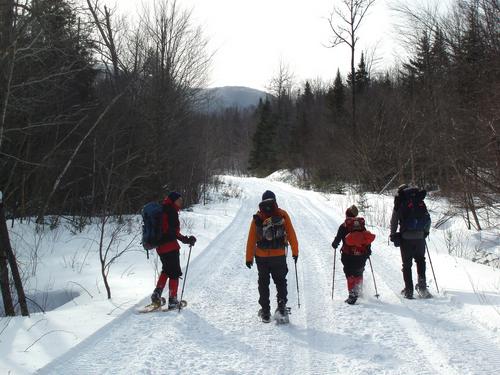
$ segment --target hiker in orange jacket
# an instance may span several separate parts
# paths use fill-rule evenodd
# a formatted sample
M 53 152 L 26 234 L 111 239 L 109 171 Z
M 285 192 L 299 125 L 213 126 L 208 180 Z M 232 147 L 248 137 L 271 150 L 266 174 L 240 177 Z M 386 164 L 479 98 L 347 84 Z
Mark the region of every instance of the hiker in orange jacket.
M 286 247 L 290 244 L 293 258 L 296 264 L 298 257 L 298 241 L 288 213 L 277 206 L 275 194 L 269 190 L 264 192 L 259 206 L 259 210 L 253 217 L 250 227 L 246 250 L 246 265 L 249 269 L 253 266 L 254 256 L 258 270 L 258 277 L 259 303 L 261 307 L 259 314 L 263 322 L 270 322 L 270 304 L 269 293 L 270 275 L 272 277 L 277 289 L 277 306 L 276 313 L 281 315 L 281 318 L 288 320 L 288 312 L 286 307 L 287 299 L 287 283 L 286 276 L 288 272 L 286 260 Z

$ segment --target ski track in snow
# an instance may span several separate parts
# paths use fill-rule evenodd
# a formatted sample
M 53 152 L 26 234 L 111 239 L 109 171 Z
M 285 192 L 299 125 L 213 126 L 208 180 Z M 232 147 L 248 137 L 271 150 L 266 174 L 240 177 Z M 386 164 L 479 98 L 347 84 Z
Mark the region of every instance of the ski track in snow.
M 404 300 L 398 295 L 402 285 L 399 252 L 379 250 L 375 244 L 372 258 L 381 300 L 374 299 L 369 263 L 365 271 L 365 295 L 356 306 L 348 306 L 343 301 L 347 294 L 339 252 L 337 256 L 334 301 L 331 300 L 333 253 L 330 245 L 342 220 L 322 205 L 322 198 L 314 193 L 302 191 L 282 183 L 263 180 L 234 178 L 233 182 L 241 186 L 246 196 L 234 219 L 189 266 L 185 296 L 190 305 L 180 313 L 174 311 L 139 314 L 134 309 L 146 303 L 146 299 L 52 363 L 40 370 L 39 374 L 299 374 L 490 374 L 500 373 L 500 355 L 498 338 L 465 315 L 444 296 L 429 300 Z M 258 301 L 256 265 L 249 271 L 244 264 L 244 254 L 249 225 L 262 193 L 266 188 L 275 191 L 280 206 L 289 212 L 299 240 L 298 281 L 302 308 L 297 307 L 295 268 L 290 255 L 288 259 L 288 305 L 292 307 L 291 325 L 262 324 L 257 317 Z M 276 308 L 275 289 L 271 281 L 271 308 Z

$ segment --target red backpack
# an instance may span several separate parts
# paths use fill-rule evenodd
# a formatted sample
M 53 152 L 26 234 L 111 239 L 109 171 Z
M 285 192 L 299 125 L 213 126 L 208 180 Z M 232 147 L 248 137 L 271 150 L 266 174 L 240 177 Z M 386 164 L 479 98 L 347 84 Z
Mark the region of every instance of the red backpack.
M 368 246 L 375 240 L 375 235 L 368 231 L 365 226 L 365 222 L 364 218 L 360 217 L 349 217 L 345 220 L 344 224 L 348 232 L 346 236 L 344 241 L 344 245 L 342 251 L 345 253 L 355 255 L 361 255 L 366 253 Z

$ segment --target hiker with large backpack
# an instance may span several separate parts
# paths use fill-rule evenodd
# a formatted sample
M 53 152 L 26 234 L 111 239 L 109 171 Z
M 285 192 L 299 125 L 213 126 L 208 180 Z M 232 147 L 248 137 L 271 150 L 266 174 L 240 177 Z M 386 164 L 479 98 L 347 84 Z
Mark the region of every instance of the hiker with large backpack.
M 363 287 L 363 275 L 366 262 L 371 254 L 371 243 L 375 240 L 375 235 L 366 230 L 364 217 L 358 217 L 358 209 L 354 204 L 346 210 L 346 220 L 339 226 L 336 237 L 332 243 L 332 247 L 336 250 L 342 240 L 341 255 L 341 259 L 344 271 L 347 280 L 348 294 L 348 298 L 344 301 L 349 304 L 355 304 L 358 298 L 362 295 Z
M 145 249 L 150 249 L 155 248 L 160 258 L 162 265 L 162 270 L 160 274 L 155 288 L 151 296 L 152 305 L 157 305 L 158 307 L 162 305 L 162 293 L 168 281 L 168 308 L 176 308 L 179 304 L 177 294 L 179 279 L 182 274 L 180 263 L 180 247 L 178 240 L 193 247 L 197 239 L 193 236 L 185 236 L 180 233 L 179 211 L 182 207 L 183 201 L 182 196 L 176 192 L 172 192 L 163 200 L 162 205 L 154 202 L 148 204 L 144 207 L 143 214 L 144 227 L 143 230 L 143 245 Z
M 412 266 L 413 260 L 415 260 L 418 278 L 418 282 L 415 286 L 417 293 L 424 298 L 430 298 L 431 296 L 427 288 L 426 277 L 426 262 L 425 258 L 426 238 L 429 234 L 431 223 L 430 216 L 424 201 L 426 195 L 426 191 L 403 184 L 398 188 L 398 192 L 394 200 L 394 207 L 391 218 L 390 227 L 390 239 L 396 247 L 400 247 L 402 262 L 402 270 L 405 287 L 401 292 L 404 297 L 408 299 L 413 299 L 414 288 L 412 276 Z
M 275 194 L 268 190 L 262 196 L 262 200 L 259 205 L 259 210 L 253 217 L 250 227 L 246 249 L 246 265 L 249 269 L 253 267 L 254 257 L 256 262 L 258 271 L 258 279 L 259 303 L 261 307 L 258 314 L 265 324 L 271 321 L 270 306 L 270 277 L 272 277 L 277 289 L 277 306 L 275 317 L 278 323 L 288 323 L 287 292 L 287 282 L 286 277 L 288 270 L 286 260 L 286 247 L 290 244 L 293 258 L 296 264 L 298 257 L 298 241 L 288 213 L 284 210 L 278 207 Z

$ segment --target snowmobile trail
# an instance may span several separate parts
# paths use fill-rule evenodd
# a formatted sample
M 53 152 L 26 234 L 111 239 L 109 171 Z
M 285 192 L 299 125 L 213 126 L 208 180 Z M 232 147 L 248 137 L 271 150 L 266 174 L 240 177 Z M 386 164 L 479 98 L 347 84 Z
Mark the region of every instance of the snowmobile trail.
M 500 370 L 499 342 L 491 334 L 473 324 L 459 308 L 443 297 L 429 300 L 406 301 L 398 296 L 402 281 L 397 254 L 379 241 L 374 246 L 373 262 L 381 299 L 374 299 L 370 270 L 365 270 L 365 296 L 353 307 L 344 303 L 347 293 L 339 254 L 337 254 L 335 296 L 331 299 L 333 251 L 330 245 L 343 218 L 326 208 L 324 198 L 319 194 L 297 189 L 283 183 L 253 178 L 228 178 L 245 193 L 239 209 L 231 223 L 190 263 L 184 297 L 190 304 L 181 312 L 138 314 L 131 309 L 64 355 L 41 370 L 39 374 L 298 374 L 494 374 Z M 266 188 L 275 191 L 279 205 L 289 213 L 298 236 L 300 253 L 297 265 L 301 307 L 297 307 L 297 295 L 294 262 L 288 255 L 288 305 L 293 308 L 289 325 L 263 324 L 258 317 L 257 267 L 247 270 L 244 256 L 248 230 L 262 193 Z M 275 288 L 271 282 L 271 310 L 276 309 Z

